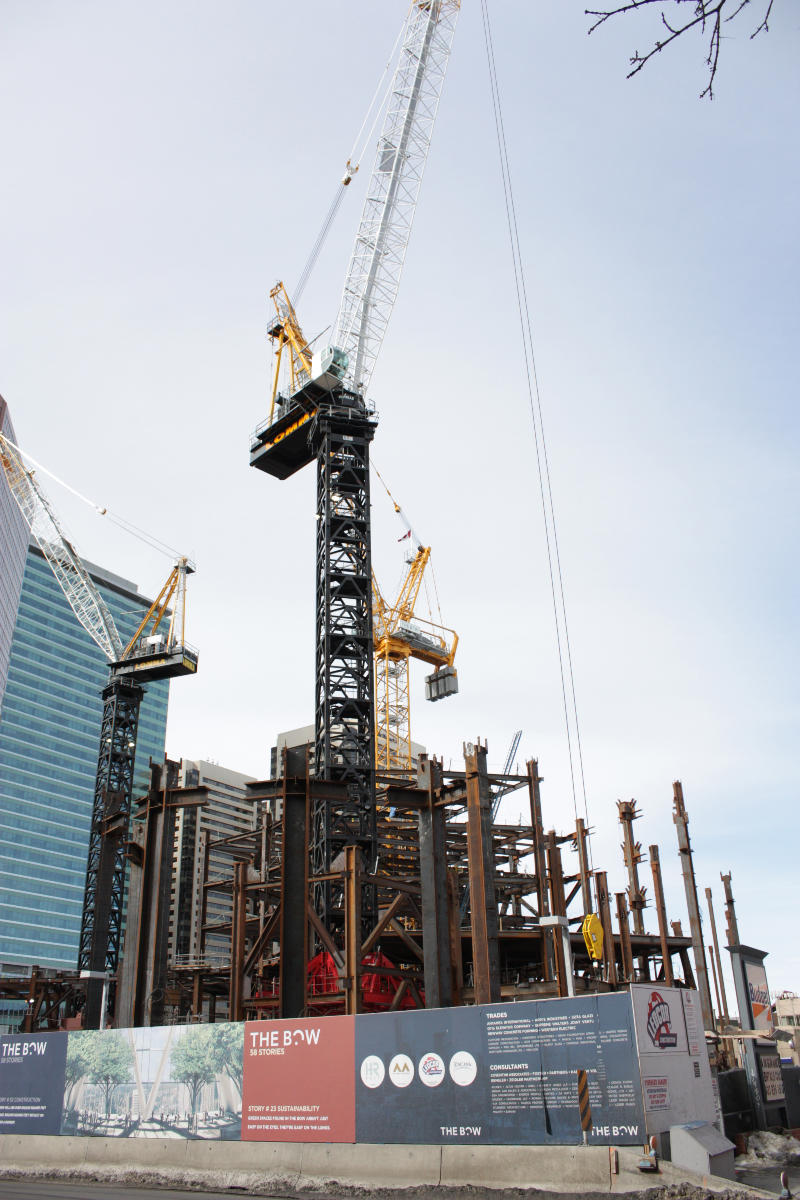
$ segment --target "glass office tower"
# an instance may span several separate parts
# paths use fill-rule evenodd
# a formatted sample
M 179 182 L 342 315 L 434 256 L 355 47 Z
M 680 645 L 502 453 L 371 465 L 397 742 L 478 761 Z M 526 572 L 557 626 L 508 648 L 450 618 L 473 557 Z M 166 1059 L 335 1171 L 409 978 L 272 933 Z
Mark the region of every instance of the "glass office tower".
M 0 712 L 3 702 L 12 640 L 21 590 L 29 536 L 28 527 L 9 488 L 5 484 L 0 471 Z M 16 441 L 8 407 L 4 399 L 0 395 L 0 432 L 12 442 Z
M 41 552 L 33 545 L 28 551 L 10 657 L 4 704 L 0 718 L 0 971 L 31 964 L 70 969 L 76 968 L 102 710 L 101 692 L 110 674 L 104 656 L 77 620 Z M 169 680 L 148 683 L 140 714 L 133 798 L 147 791 L 149 758 L 162 760 L 164 752 Z M 124 642 L 132 635 L 150 604 L 133 584 L 88 563 L 87 568 L 112 614 Z

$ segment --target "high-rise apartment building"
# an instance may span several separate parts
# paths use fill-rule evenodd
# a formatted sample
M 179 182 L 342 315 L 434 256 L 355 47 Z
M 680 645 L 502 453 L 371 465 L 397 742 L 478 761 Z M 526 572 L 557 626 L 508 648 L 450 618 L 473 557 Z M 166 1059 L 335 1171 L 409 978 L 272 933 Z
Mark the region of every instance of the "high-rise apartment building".
M 108 680 L 108 663 L 76 618 L 41 552 L 32 545 L 28 551 L 10 654 L 4 702 L 0 718 L 0 971 L 28 965 L 68 969 L 76 967 L 102 710 L 101 692 Z M 140 712 L 133 796 L 148 791 L 150 758 L 161 761 L 164 752 L 169 680 L 148 683 Z M 87 569 L 114 618 L 123 641 L 132 636 L 150 605 L 134 584 L 86 562 Z
M 177 816 L 173 883 L 170 955 L 173 963 L 196 961 L 202 952 L 206 961 L 227 961 L 230 954 L 230 933 L 214 932 L 213 927 L 230 924 L 232 902 L 230 890 L 209 888 L 203 895 L 206 853 L 208 856 L 208 882 L 231 879 L 233 861 L 230 855 L 215 847 L 214 843 L 237 834 L 247 833 L 255 828 L 254 802 L 248 798 L 246 785 L 254 778 L 210 762 L 183 760 L 180 785 L 187 787 L 204 786 L 208 788 L 208 803 L 207 807 L 180 809 Z M 203 940 L 202 929 L 204 924 L 212 927 Z
M 29 535 L 28 527 L 10 490 L 0 476 L 0 712 L 2 707 L 7 677 L 13 631 L 15 626 L 24 571 Z M 0 395 L 0 433 L 14 443 L 16 439 L 7 404 Z

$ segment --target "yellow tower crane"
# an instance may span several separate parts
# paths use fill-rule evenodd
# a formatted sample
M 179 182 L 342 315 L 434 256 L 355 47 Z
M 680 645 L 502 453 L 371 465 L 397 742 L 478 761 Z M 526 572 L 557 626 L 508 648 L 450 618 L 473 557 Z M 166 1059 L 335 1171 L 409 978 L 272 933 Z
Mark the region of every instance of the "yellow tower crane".
M 459 636 L 451 629 L 418 616 L 416 610 L 425 570 L 430 560 L 431 548 L 421 545 L 401 509 L 386 488 L 395 509 L 407 528 L 406 537 L 412 538 L 415 549 L 396 600 L 391 605 L 384 598 L 372 572 L 375 675 L 375 711 L 376 771 L 392 774 L 410 774 L 412 770 L 409 665 L 412 658 L 432 665 L 436 669 L 426 680 L 426 699 L 436 701 L 457 693 L 458 683 L 454 662 Z

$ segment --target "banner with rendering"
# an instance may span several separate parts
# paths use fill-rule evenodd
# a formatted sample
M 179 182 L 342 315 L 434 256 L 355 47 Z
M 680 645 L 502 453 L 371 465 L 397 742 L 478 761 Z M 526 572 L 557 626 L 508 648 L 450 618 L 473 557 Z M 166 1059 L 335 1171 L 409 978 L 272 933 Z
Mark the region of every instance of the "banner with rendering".
M 644 1114 L 632 1006 L 627 992 L 566 999 L 368 1015 L 12 1036 L 0 1038 L 0 1132 L 69 1134 L 83 1136 L 218 1139 L 306 1142 L 456 1144 L 634 1144 L 644 1141 Z

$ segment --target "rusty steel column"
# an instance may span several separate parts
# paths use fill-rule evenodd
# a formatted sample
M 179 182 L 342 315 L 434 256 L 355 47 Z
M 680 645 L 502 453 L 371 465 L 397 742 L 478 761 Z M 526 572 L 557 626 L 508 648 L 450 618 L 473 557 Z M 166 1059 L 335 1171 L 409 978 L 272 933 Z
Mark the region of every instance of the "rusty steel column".
M 130 866 L 124 949 L 120 959 L 115 1015 L 116 1026 L 126 1028 L 164 1024 L 165 988 L 168 965 L 176 818 L 178 810 L 206 807 L 207 787 L 178 788 L 180 763 L 166 758 L 163 763 L 151 763 L 149 792 L 136 801 L 138 820 L 133 823 L 126 851 Z
M 712 945 L 708 945 L 707 948 L 711 964 L 712 975 L 717 1006 L 717 1012 L 721 1018 L 722 1010 L 722 1005 L 716 966 Z
M 598 913 L 603 929 L 603 957 L 606 970 L 607 981 L 612 985 L 617 985 L 616 954 L 611 921 L 610 906 L 606 872 L 596 871 L 595 878 L 598 907 Z
M 673 817 L 677 831 L 679 852 L 681 861 L 695 962 L 695 972 L 697 980 L 702 1015 L 705 1029 L 714 1031 L 715 1027 L 705 954 L 700 915 L 688 828 L 689 820 L 685 807 L 681 781 L 675 781 L 673 785 L 674 801 Z
M 555 916 L 566 916 L 566 904 L 563 879 L 563 867 L 556 832 L 551 830 L 545 840 L 545 845 L 548 868 L 551 914 Z M 549 931 L 552 943 L 552 954 L 555 965 L 559 996 L 564 997 L 570 994 L 567 983 L 567 975 L 568 965 L 565 958 L 561 931 L 560 927 L 554 927 Z M 548 931 L 543 931 L 542 937 L 548 938 Z
M 448 919 L 450 934 L 451 1005 L 460 1006 L 463 1002 L 462 998 L 463 988 L 463 968 L 461 934 L 458 871 L 454 868 L 448 868 L 447 876 L 448 890 Z
M 709 913 L 712 935 L 713 948 L 712 965 L 717 983 L 717 996 L 719 1013 L 726 1027 L 729 1022 L 729 1017 L 725 987 L 722 971 L 722 966 L 719 949 L 718 936 L 713 905 L 712 888 L 706 887 L 705 892 Z
M 241 1021 L 243 1017 L 244 972 L 247 905 L 247 863 L 243 861 L 235 861 L 233 868 L 230 973 L 228 1015 L 229 1021 Z
M 731 885 L 731 872 L 726 875 L 721 873 L 720 877 L 723 884 L 725 895 L 726 927 L 727 941 L 729 946 L 736 946 L 740 945 L 740 940 L 735 910 L 735 905 Z
M 309 866 L 309 833 L 311 805 L 309 776 L 305 751 L 298 748 L 283 752 L 282 805 L 281 823 L 282 843 L 280 870 L 280 925 L 279 1010 L 281 1018 L 297 1018 L 304 1014 L 307 1002 Z
M 550 915 L 547 882 L 540 784 L 542 780 L 538 772 L 538 760 L 528 760 L 527 765 L 528 785 L 531 814 L 532 844 L 532 851 L 534 862 L 538 916 Z M 544 981 L 551 981 L 555 975 L 555 964 L 550 947 L 550 940 L 543 931 L 541 935 L 542 977 Z
M 633 828 L 633 821 L 640 818 L 641 813 L 637 811 L 636 800 L 618 802 L 619 820 L 623 830 L 623 854 L 628 873 L 629 884 L 628 889 L 629 906 L 631 910 L 634 934 L 641 935 L 645 934 L 643 911 L 646 906 L 645 888 L 641 887 L 638 874 L 638 866 L 643 858 L 641 844 L 634 839 Z
M 201 969 L 195 969 L 192 974 L 192 996 L 191 1015 L 198 1020 L 202 1018 L 203 1000 L 203 974 Z
M 616 893 L 616 900 L 618 921 L 620 936 L 620 942 L 623 980 L 630 983 L 633 979 L 633 964 L 630 935 L 629 917 L 626 894 L 624 891 Z
M 579 870 L 583 907 L 585 917 L 592 913 L 591 879 L 587 849 L 588 835 L 583 818 L 576 818 L 576 836 L 575 840 L 579 863 Z
M 357 845 L 349 845 L 344 848 L 345 860 L 345 991 L 346 1013 L 350 1015 L 357 1015 L 361 1010 L 361 990 L 360 981 L 361 959 L 361 851 Z
M 452 955 L 449 900 L 445 809 L 437 803 L 441 797 L 442 779 L 441 765 L 436 759 L 430 760 L 424 754 L 420 760 L 416 786 L 427 791 L 427 803 L 418 812 L 420 884 L 423 932 L 423 953 L 426 1008 L 448 1007 L 452 1005 Z
M 536 882 L 535 889 L 537 896 L 539 915 L 549 915 L 549 908 L 546 877 L 546 872 L 540 784 L 542 780 L 538 773 L 538 760 L 530 760 L 527 764 L 528 785 L 530 802 L 533 852 Z
M 501 993 L 500 980 L 497 907 L 494 880 L 494 860 L 492 838 L 491 796 L 486 765 L 486 746 L 479 743 L 464 746 L 467 801 L 467 837 L 472 924 L 472 938 L 474 997 L 476 1004 L 499 1002 Z
M 674 985 L 674 977 L 672 967 L 671 954 L 668 942 L 667 919 L 660 864 L 659 849 L 657 845 L 651 845 L 649 849 L 654 889 L 654 894 L 662 956 L 662 963 L 665 985 L 670 987 Z

